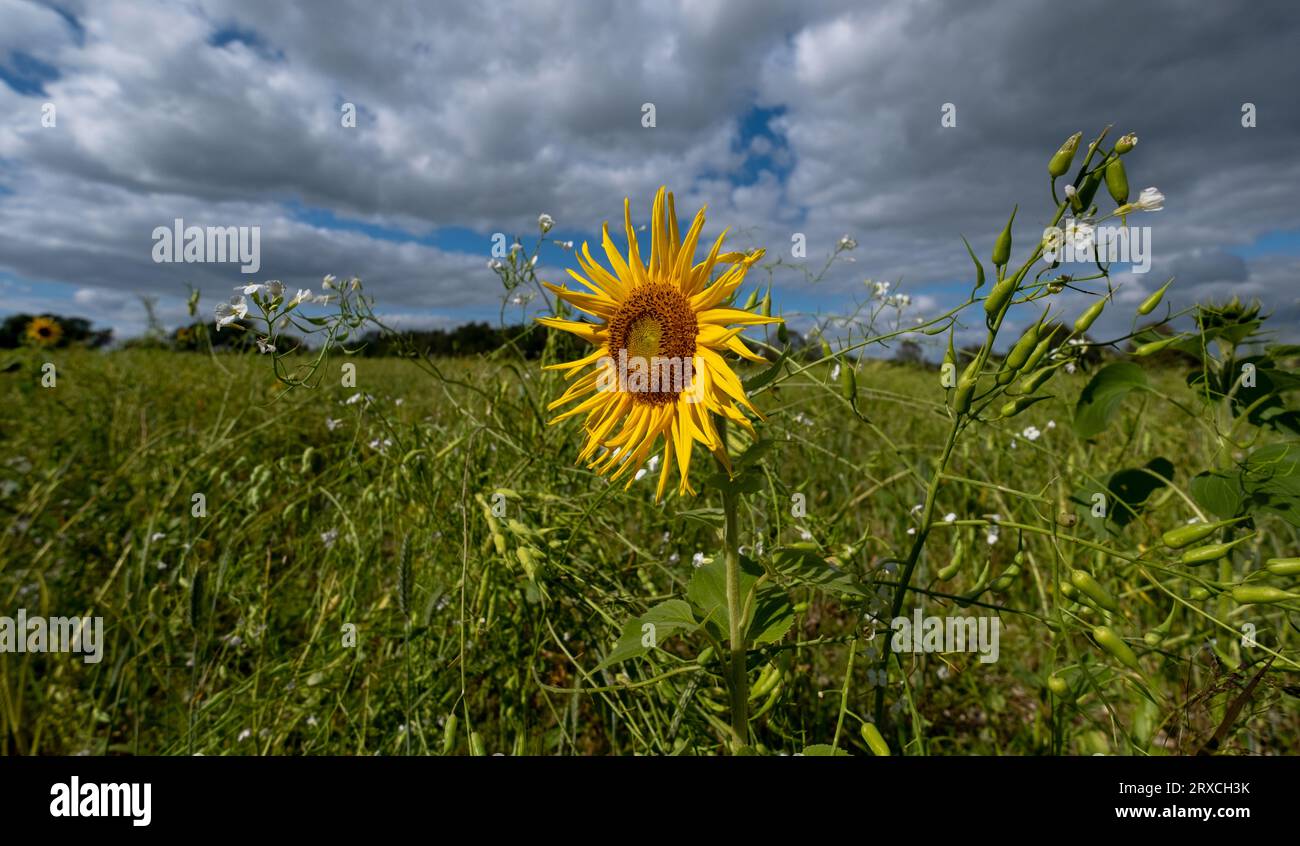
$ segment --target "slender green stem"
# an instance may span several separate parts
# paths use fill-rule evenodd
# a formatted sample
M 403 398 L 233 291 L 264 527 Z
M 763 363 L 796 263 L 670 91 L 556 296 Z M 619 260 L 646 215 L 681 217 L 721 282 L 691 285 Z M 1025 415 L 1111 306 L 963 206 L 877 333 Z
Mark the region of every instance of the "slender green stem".
M 744 637 L 742 604 L 744 599 L 740 594 L 740 569 L 739 540 L 737 522 L 738 494 L 727 485 L 722 492 L 725 520 L 725 546 L 726 596 L 728 608 L 730 651 L 728 666 L 730 678 L 729 684 L 731 699 L 731 721 L 734 738 L 734 752 L 749 744 L 747 715 L 748 685 L 746 666 L 747 645 Z

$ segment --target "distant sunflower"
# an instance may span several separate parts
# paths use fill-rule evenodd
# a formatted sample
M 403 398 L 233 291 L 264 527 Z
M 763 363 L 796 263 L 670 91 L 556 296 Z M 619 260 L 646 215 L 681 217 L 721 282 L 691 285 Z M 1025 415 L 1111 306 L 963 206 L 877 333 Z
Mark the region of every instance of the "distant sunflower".
M 595 318 L 596 322 L 538 318 L 542 324 L 569 332 L 595 345 L 595 350 L 581 359 L 548 367 L 564 371 L 566 379 L 575 381 L 562 396 L 547 407 L 552 410 L 586 396 L 583 401 L 552 419 L 551 424 L 584 413 L 586 441 L 577 459 L 613 481 L 626 473 L 631 483 L 662 435 L 665 445 L 655 498 L 662 498 L 676 456 L 680 493 L 695 493 L 688 481 L 692 447 L 698 441 L 727 464 L 727 455 L 712 415 L 718 415 L 754 432 L 742 408 L 762 419 L 722 355 L 726 350 L 753 361 L 765 361 L 746 347 L 739 336 L 746 326 L 782 321 L 729 306 L 748 270 L 764 252 L 719 254 L 726 232 L 721 233 L 706 259 L 694 264 L 694 253 L 706 218 L 701 208 L 683 239 L 679 233 L 673 195 L 661 187 L 654 200 L 651 225 L 652 245 L 648 267 L 642 261 L 630 213 L 630 201 L 625 200 L 625 225 L 629 251 L 626 260 L 609 237 L 608 223 L 602 227 L 603 246 L 613 273 L 596 263 L 585 242 L 577 257 L 586 277 L 569 269 L 568 273 L 591 293 L 545 284 L 560 298 Z M 664 362 L 663 379 L 649 382 L 638 378 L 636 361 Z M 685 381 L 666 378 L 678 366 L 689 375 Z M 716 267 L 728 268 L 709 284 Z M 627 361 L 632 361 L 632 379 L 627 378 Z
M 55 346 L 61 338 L 63 333 L 61 325 L 55 320 L 49 317 L 39 316 L 29 322 L 25 330 L 25 336 L 31 342 L 40 346 Z

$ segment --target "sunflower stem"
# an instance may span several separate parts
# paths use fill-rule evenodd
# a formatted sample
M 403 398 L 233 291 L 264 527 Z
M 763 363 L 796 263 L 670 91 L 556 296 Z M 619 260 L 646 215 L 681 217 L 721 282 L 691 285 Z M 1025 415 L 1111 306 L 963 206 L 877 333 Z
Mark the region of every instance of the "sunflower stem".
M 728 666 L 730 676 L 731 712 L 733 739 L 733 754 L 748 745 L 748 683 L 746 667 L 747 647 L 745 640 L 742 615 L 743 599 L 740 594 L 740 562 L 737 518 L 739 494 L 728 485 L 723 487 L 722 495 L 725 518 L 725 546 L 726 596 L 728 608 L 730 651 Z

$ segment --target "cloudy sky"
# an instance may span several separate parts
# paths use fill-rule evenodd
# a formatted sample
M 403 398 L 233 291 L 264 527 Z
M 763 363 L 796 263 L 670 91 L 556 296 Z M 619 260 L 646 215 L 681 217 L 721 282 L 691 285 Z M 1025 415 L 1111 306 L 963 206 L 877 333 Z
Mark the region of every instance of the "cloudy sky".
M 931 315 L 963 298 L 971 282 L 962 233 L 983 257 L 1016 202 L 1018 243 L 1036 238 L 1052 212 L 1044 163 L 1074 131 L 1136 132 L 1141 143 L 1126 159 L 1133 190 L 1156 185 L 1168 197 L 1165 210 L 1129 221 L 1151 226 L 1151 270 L 1141 275 L 1118 268 L 1119 301 L 1130 305 L 1174 275 L 1174 304 L 1235 295 L 1262 298 L 1286 337 L 1300 337 L 1300 114 L 1294 89 L 1300 70 L 1300 13 L 1294 3 L 765 2 L 353 2 L 232 0 L 39 2 L 0 0 L 0 313 L 49 311 L 86 316 L 127 336 L 143 326 L 139 295 L 156 296 L 165 322 L 182 323 L 187 284 L 203 289 L 205 314 L 244 277 L 236 264 L 155 264 L 152 231 L 179 218 L 198 226 L 260 226 L 261 278 L 317 289 L 323 274 L 361 275 L 383 314 L 413 326 L 496 318 L 502 290 L 487 265 L 494 234 L 534 236 L 539 212 L 552 214 L 560 239 L 596 239 L 602 220 L 619 220 L 625 195 L 644 218 L 656 187 L 668 183 L 682 211 L 709 204 L 709 233 L 728 225 L 741 245 L 763 246 L 789 264 L 793 235 L 802 232 L 814 271 L 846 233 L 859 245 L 814 285 L 794 268 L 776 268 L 776 305 L 803 316 L 843 313 L 869 292 L 864 280 L 887 280 L 914 299 L 907 317 Z M 550 247 L 542 255 L 543 275 L 561 282 L 570 254 Z M 1128 310 L 1111 308 L 1113 327 L 1128 326 Z M 655 127 L 642 125 L 645 103 L 654 103 Z M 356 105 L 355 128 L 341 120 L 348 103 Z M 1244 104 L 1252 104 L 1256 126 L 1243 127 Z M 956 125 L 942 125 L 947 103 Z

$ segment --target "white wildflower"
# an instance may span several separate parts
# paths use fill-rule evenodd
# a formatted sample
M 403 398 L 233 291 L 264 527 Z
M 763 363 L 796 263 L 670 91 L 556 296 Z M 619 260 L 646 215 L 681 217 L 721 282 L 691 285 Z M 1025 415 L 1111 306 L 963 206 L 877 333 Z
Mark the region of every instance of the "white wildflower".
M 234 296 L 227 302 L 218 303 L 215 307 L 214 311 L 216 319 L 216 328 L 219 332 L 222 328 L 246 317 L 248 309 L 244 296 Z

